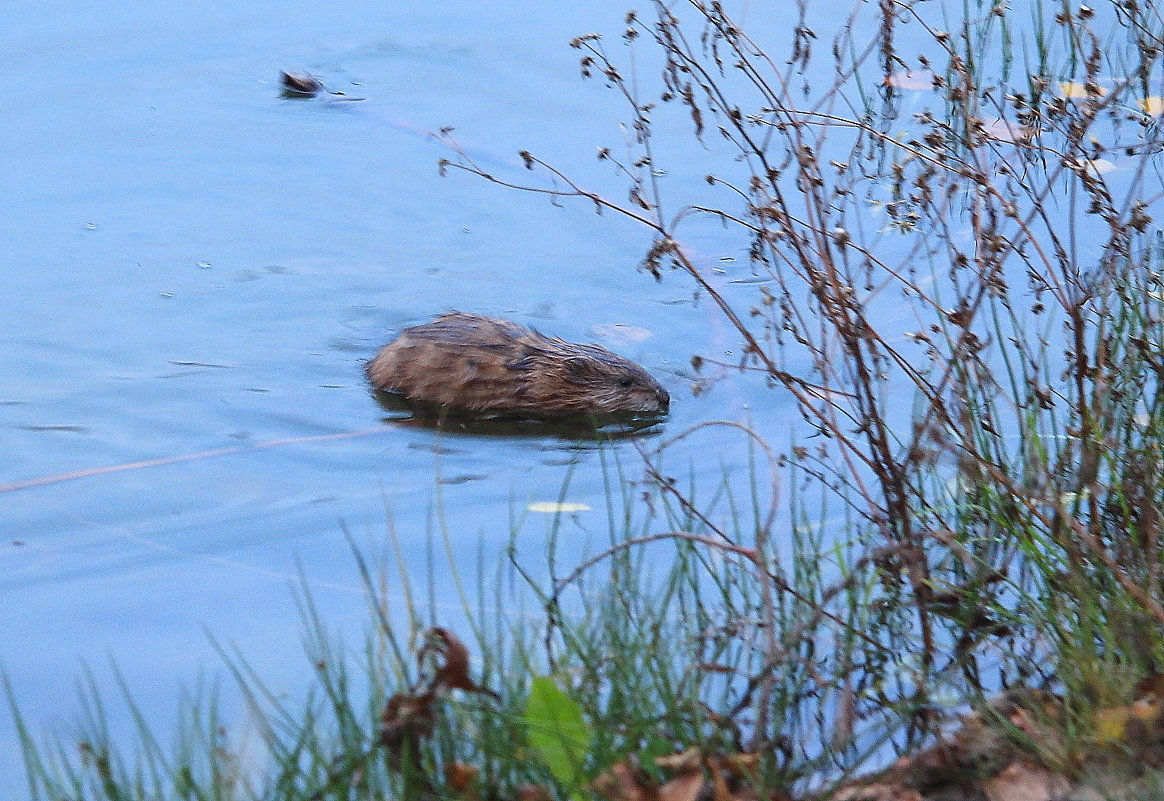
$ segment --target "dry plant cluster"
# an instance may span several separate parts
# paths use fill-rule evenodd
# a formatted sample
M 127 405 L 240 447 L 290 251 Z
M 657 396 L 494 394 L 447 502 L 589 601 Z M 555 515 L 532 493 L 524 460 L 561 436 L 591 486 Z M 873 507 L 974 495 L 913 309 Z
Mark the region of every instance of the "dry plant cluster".
M 831 539 L 835 572 L 807 595 L 771 542 L 788 535 L 761 525 L 749 533 L 748 569 L 757 586 L 751 644 L 765 655 L 745 683 L 749 753 L 770 753 L 789 735 L 787 710 L 810 695 L 833 764 L 853 768 L 862 721 L 897 722 L 896 746 L 907 753 L 947 732 L 959 703 L 986 709 L 986 696 L 1015 689 L 1057 692 L 1078 735 L 1091 715 L 1156 698 L 1138 689 L 1158 675 L 1164 619 L 1159 508 L 1164 500 L 1161 454 L 1161 234 L 1152 217 L 1161 194 L 1161 17 L 1153 5 L 1112 1 L 1097 9 L 1065 3 L 1012 10 L 1002 3 L 944 4 L 890 0 L 859 5 L 828 41 L 812 24 L 813 3 L 798 2 L 790 57 L 779 61 L 717 2 L 652 3 L 650 15 L 628 14 L 620 50 L 595 33 L 577 37 L 582 72 L 623 96 L 630 114 L 624 151 L 598 149 L 627 184 L 626 197 L 591 189 L 533 153 L 521 153 L 532 179 L 522 184 L 482 169 L 445 134 L 457 157 L 442 164 L 503 185 L 616 213 L 646 228 L 654 239 L 641 267 L 660 281 L 672 270 L 685 274 L 740 339 L 742 356 L 734 365 L 695 355 L 696 388 L 729 367 L 757 375 L 794 399 L 808 434 L 782 458 L 799 499 L 817 494 L 845 517 Z M 709 217 L 749 255 L 735 270 L 760 280 L 751 295 L 726 290 L 705 257 L 683 244 L 687 232 L 702 233 Z M 713 166 L 704 194 L 667 192 L 665 155 L 681 115 Z M 1050 769 L 1077 778 L 1094 741 L 1082 737 Z M 740 544 L 697 515 L 696 529 L 738 558 Z M 816 687 L 791 691 L 786 680 L 800 670 Z M 966 773 L 950 768 L 948 781 L 966 785 Z M 773 595 L 797 601 L 776 611 Z M 822 555 L 797 549 L 793 562 Z

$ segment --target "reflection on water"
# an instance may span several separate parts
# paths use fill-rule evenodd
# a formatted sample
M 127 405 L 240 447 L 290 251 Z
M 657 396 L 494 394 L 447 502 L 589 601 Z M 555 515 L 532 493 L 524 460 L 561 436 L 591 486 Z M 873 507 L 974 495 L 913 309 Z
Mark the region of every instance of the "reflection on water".
M 667 414 L 647 415 L 606 415 L 599 418 L 591 416 L 577 416 L 547 420 L 518 419 L 477 415 L 436 408 L 429 408 L 407 401 L 400 394 L 378 390 L 371 390 L 377 402 L 391 414 L 385 419 L 399 425 L 423 427 L 452 434 L 467 434 L 494 437 L 547 437 L 581 443 L 592 443 L 596 446 L 620 440 L 656 436 L 662 431 Z

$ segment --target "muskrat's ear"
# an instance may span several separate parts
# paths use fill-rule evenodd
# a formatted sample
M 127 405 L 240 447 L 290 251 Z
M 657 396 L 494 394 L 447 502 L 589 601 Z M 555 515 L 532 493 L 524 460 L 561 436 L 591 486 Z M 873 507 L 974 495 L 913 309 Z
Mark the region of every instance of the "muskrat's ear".
M 594 380 L 600 372 L 594 362 L 589 359 L 573 357 L 567 357 L 562 361 L 563 375 L 566 380 L 575 383 L 588 383 Z

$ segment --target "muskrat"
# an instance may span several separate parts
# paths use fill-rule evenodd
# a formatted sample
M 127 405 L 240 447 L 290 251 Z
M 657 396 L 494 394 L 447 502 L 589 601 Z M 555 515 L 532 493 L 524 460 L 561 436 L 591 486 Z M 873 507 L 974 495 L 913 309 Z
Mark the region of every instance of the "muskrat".
M 470 413 L 537 418 L 559 418 L 577 415 L 664 414 L 669 408 L 669 393 L 641 367 L 595 344 L 579 344 L 544 336 L 535 330 L 501 319 L 454 311 L 439 315 L 430 322 L 405 329 L 367 364 L 366 373 L 375 388 L 401 395 L 410 402 Z

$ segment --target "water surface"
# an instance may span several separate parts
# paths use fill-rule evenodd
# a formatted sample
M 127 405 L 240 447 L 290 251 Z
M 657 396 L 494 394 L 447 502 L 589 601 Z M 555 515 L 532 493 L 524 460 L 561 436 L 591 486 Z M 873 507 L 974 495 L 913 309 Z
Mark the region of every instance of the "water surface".
M 593 156 L 595 144 L 617 140 L 622 111 L 614 94 L 580 81 L 569 37 L 599 27 L 617 33 L 624 3 L 417 3 L 277 4 L 96 2 L 82 5 L 11 0 L 0 40 L 0 66 L 7 81 L 0 124 L 0 195 L 11 199 L 0 219 L 0 337 L 6 364 L 0 388 L 0 486 L 109 467 L 147 464 L 0 492 L 1 662 L 35 731 L 65 730 L 78 718 L 74 687 L 87 664 L 99 686 L 110 687 L 114 659 L 147 713 L 163 721 L 177 704 L 177 690 L 218 665 L 206 632 L 236 646 L 275 687 L 296 688 L 306 677 L 290 588 L 302 570 L 325 613 L 339 628 L 361 629 L 366 619 L 345 531 L 372 550 L 381 548 L 390 514 L 421 576 L 425 537 L 438 503 L 451 523 L 456 559 L 466 566 L 509 540 L 514 512 L 534 500 L 554 500 L 570 474 L 569 498 L 602 509 L 602 479 L 594 447 L 547 432 L 495 437 L 393 425 L 364 383 L 361 364 L 393 331 L 451 307 L 505 316 L 569 339 L 599 341 L 647 366 L 675 396 L 667 434 L 712 417 L 739 418 L 757 405 L 779 420 L 784 399 L 739 382 L 692 398 L 685 374 L 693 351 L 728 351 L 734 344 L 679 275 L 657 283 L 635 269 L 647 242 L 641 231 L 583 208 L 563 209 L 465 177 L 439 178 L 435 161 L 447 154 L 425 133 L 446 124 L 487 163 L 522 178 L 516 151 L 525 147 L 607 185 L 618 185 Z M 282 101 L 277 80 L 280 69 L 307 69 L 360 102 Z M 0 774 L 6 787 L 23 786 L 10 718 L 0 715 Z M 537 557 L 546 528 L 533 514 L 518 536 L 519 548 Z M 435 616 L 459 606 L 438 567 Z M 710 475 L 720 467 L 694 444 L 686 452 Z M 577 528 L 602 536 L 605 517 L 598 511 Z M 637 458 L 624 441 L 611 447 L 630 462 Z M 722 256 L 711 233 L 703 258 Z

